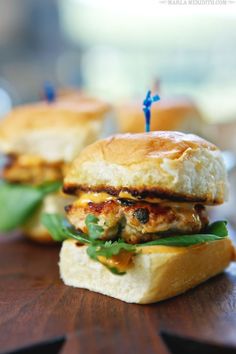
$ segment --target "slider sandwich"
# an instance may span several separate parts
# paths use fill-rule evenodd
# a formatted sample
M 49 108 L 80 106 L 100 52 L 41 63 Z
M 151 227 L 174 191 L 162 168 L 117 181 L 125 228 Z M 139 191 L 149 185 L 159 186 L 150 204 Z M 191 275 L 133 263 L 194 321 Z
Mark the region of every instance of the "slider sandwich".
M 184 292 L 223 271 L 234 258 L 234 249 L 228 235 L 225 221 L 218 221 L 210 225 L 206 207 L 223 203 L 227 194 L 227 175 L 220 153 L 216 146 L 194 135 L 175 132 L 166 131 L 137 134 L 122 134 L 98 141 L 84 149 L 72 164 L 64 180 L 64 192 L 76 198 L 74 202 L 66 206 L 67 220 L 57 214 L 44 214 L 43 223 L 57 240 L 64 240 L 60 255 L 60 271 L 61 277 L 66 285 L 88 289 L 129 302 L 145 304 L 163 300 Z
M 7 232 L 20 227 L 25 235 L 37 241 L 42 242 L 52 241 L 51 236 L 41 223 L 40 219 L 42 212 L 64 212 L 64 205 L 68 202 L 60 191 L 64 174 L 69 164 L 78 154 L 82 148 L 98 139 L 102 126 L 104 116 L 108 109 L 107 105 L 99 101 L 74 92 L 73 95 L 65 95 L 50 103 L 43 102 L 17 107 L 4 119 L 0 123 L 0 152 L 4 161 L 1 171 L 0 194 L 0 232 Z

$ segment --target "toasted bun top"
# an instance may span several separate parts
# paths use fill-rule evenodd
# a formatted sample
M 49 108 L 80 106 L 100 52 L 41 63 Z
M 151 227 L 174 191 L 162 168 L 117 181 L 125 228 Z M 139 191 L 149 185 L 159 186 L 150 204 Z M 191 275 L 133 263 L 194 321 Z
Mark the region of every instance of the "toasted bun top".
M 77 190 L 105 191 L 109 193 L 118 195 L 120 191 L 127 191 L 134 195 L 166 198 L 185 201 L 189 200 L 212 204 L 223 203 L 227 189 L 227 180 L 225 168 L 219 151 L 216 146 L 195 135 L 166 131 L 137 134 L 120 134 L 97 142 L 85 148 L 72 165 L 64 181 L 64 189 L 69 193 L 73 193 Z
M 6 153 L 27 154 L 40 156 L 48 160 L 69 160 L 76 155 L 72 151 L 74 145 L 77 155 L 82 146 L 83 147 L 97 139 L 97 131 L 105 112 L 108 110 L 108 106 L 102 102 L 92 98 L 87 97 L 81 94 L 61 95 L 56 101 L 51 103 L 43 102 L 36 103 L 29 105 L 23 105 L 12 110 L 7 117 L 0 122 L 0 150 Z M 79 140 L 81 146 L 77 149 Z M 71 151 L 67 154 L 68 149 Z
M 22 132 L 30 131 L 48 128 L 52 129 L 63 129 L 80 124 L 82 122 L 86 122 L 90 119 L 95 119 L 102 118 L 104 113 L 108 110 L 108 106 L 104 103 L 95 99 L 89 98 L 82 95 L 67 95 L 63 96 L 51 103 L 44 101 L 27 105 L 23 105 L 15 108 L 8 115 L 0 124 L 0 132 L 1 136 L 5 136 L 10 138 L 14 135 L 18 135 Z

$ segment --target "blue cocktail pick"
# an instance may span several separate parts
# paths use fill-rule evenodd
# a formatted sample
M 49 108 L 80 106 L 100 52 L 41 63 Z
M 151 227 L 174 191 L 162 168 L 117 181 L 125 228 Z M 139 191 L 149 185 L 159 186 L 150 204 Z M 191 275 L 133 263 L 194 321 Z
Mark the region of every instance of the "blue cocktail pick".
M 151 110 L 151 106 L 153 102 L 156 102 L 160 100 L 160 98 L 157 94 L 152 97 L 151 96 L 151 92 L 150 89 L 147 93 L 146 97 L 143 102 L 143 110 L 145 117 L 145 128 L 146 132 L 149 132 L 150 130 L 150 126 Z
M 44 85 L 44 96 L 48 103 L 51 103 L 55 101 L 56 99 L 56 92 L 55 88 L 50 82 L 46 82 Z

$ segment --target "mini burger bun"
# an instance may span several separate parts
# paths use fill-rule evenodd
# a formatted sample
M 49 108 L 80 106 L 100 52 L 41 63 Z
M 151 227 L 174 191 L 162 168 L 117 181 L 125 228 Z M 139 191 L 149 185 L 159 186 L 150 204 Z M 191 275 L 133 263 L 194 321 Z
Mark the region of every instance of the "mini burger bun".
M 135 195 L 143 196 L 148 195 L 170 200 L 198 202 L 208 204 L 219 204 L 223 203 L 227 194 L 227 176 L 225 168 L 220 152 L 216 146 L 195 135 L 169 131 L 160 131 L 137 134 L 120 134 L 98 141 L 84 149 L 73 163 L 64 180 L 64 191 L 73 194 L 80 190 L 87 191 L 105 191 L 116 195 L 121 191 L 128 191 Z
M 225 269 L 234 258 L 234 249 L 229 238 L 222 240 L 189 247 L 172 247 L 162 246 L 142 247 L 142 253 L 133 257 L 133 264 L 127 271 L 125 275 L 119 276 L 112 273 L 103 265 L 89 258 L 86 252 L 87 246 L 78 245 L 76 241 L 72 240 L 64 241 L 60 255 L 60 274 L 62 279 L 66 285 L 83 288 L 116 298 L 129 303 L 147 304 L 164 300 L 185 292 L 221 272 Z
M 70 95 L 68 94 L 57 99 L 56 101 L 51 103 L 43 102 L 20 106 L 12 110 L 0 123 L 0 152 L 7 154 L 25 154 L 34 156 L 38 156 L 48 162 L 63 161 L 71 161 L 80 151 L 85 146 L 95 141 L 100 135 L 105 113 L 109 110 L 109 106 L 101 101 L 78 94 Z
M 30 239 L 39 243 L 48 244 L 55 243 L 47 229 L 42 225 L 41 218 L 43 213 L 55 213 L 64 214 L 64 207 L 66 203 L 71 203 L 72 199 L 64 196 L 59 192 L 54 194 L 50 194 L 45 197 L 41 207 L 21 228 L 23 235 Z

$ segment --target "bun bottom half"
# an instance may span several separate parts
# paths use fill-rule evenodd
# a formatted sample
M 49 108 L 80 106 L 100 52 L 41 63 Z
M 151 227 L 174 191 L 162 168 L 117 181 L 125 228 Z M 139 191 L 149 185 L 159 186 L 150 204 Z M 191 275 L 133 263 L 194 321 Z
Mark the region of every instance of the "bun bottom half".
M 133 264 L 127 271 L 125 275 L 116 275 L 110 272 L 104 265 L 89 258 L 86 252 L 87 246 L 78 246 L 74 240 L 70 240 L 64 241 L 61 249 L 59 266 L 60 268 L 60 275 L 65 284 L 70 286 L 83 288 L 116 298 L 131 303 L 148 304 L 164 300 L 185 292 L 212 277 L 222 272 L 230 263 L 234 258 L 234 248 L 229 238 L 222 240 L 189 247 L 147 246 L 141 248 L 141 252 L 133 257 Z

